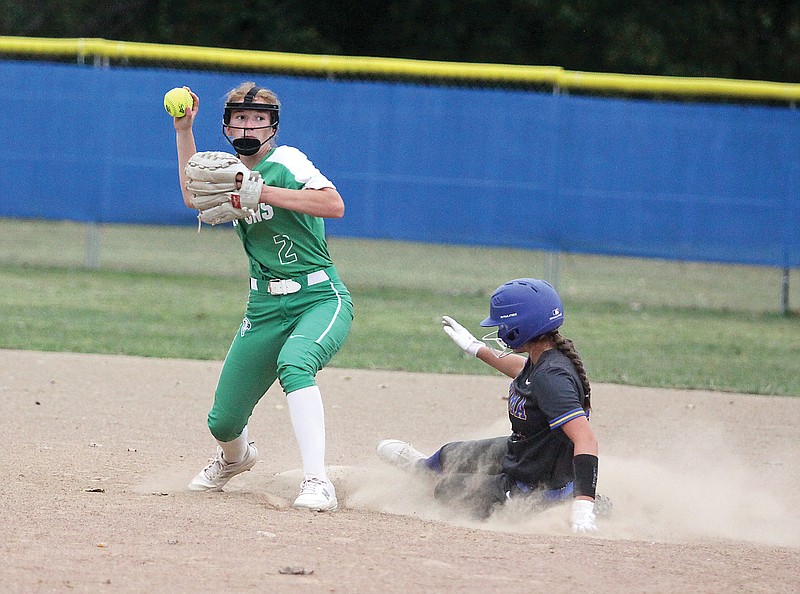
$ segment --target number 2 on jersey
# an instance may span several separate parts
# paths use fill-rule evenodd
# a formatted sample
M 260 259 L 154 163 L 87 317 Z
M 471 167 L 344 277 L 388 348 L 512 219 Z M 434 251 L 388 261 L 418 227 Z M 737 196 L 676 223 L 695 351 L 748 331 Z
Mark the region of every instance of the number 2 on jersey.
M 273 238 L 274 243 L 279 246 L 278 250 L 278 254 L 281 264 L 286 264 L 295 262 L 298 258 L 297 254 L 293 251 L 294 245 L 291 239 L 285 235 L 275 235 Z

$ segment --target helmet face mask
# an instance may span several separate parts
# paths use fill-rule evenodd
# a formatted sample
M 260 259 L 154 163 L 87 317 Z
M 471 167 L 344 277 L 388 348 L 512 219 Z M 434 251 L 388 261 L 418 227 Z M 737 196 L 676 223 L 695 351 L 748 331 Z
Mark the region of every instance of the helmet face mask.
M 497 337 L 512 350 L 517 350 L 528 342 L 561 326 L 564 320 L 563 307 L 560 298 L 554 288 L 547 282 L 540 279 L 522 278 L 510 281 L 499 287 L 493 294 L 490 304 L 490 315 L 480 325 L 486 327 L 497 326 Z
M 241 102 L 226 102 L 223 117 L 223 134 L 239 155 L 248 156 L 254 155 L 276 135 L 279 122 L 280 105 L 253 101 L 262 87 L 255 86 L 250 89 Z M 233 112 L 242 110 L 266 112 L 270 112 L 270 124 L 256 127 L 231 126 L 230 122 Z M 272 127 L 273 131 L 269 137 L 262 141 L 255 137 L 246 135 L 246 130 L 258 130 Z M 237 138 L 232 138 L 227 134 L 228 130 L 245 130 L 245 136 Z
M 499 350 L 491 347 L 494 350 L 497 357 L 502 358 L 514 352 L 498 335 L 498 331 L 497 329 L 483 336 L 481 340 L 484 342 L 493 342 L 499 346 Z

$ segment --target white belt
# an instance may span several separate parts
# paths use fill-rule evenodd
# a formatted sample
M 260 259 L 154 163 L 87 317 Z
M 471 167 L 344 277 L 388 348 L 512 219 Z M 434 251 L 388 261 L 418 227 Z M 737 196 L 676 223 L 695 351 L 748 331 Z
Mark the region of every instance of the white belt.
M 271 279 L 267 285 L 267 291 L 273 295 L 282 295 L 296 293 L 303 287 L 299 282 L 289 279 Z
M 296 280 L 292 279 L 272 279 L 268 281 L 261 280 L 254 278 L 250 278 L 250 289 L 257 291 L 260 289 L 274 295 L 283 295 L 296 293 L 302 289 L 304 285 L 300 281 L 305 281 L 306 286 L 312 286 L 330 279 L 325 270 L 319 270 L 309 274 L 305 277 L 300 277 Z

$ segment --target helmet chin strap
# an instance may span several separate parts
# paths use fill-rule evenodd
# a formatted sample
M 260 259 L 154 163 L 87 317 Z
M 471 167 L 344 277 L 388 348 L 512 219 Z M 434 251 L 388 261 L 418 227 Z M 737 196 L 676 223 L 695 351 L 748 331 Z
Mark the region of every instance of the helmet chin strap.
M 245 136 L 231 140 L 226 134 L 226 138 L 240 156 L 252 156 L 258 153 L 264 145 L 268 143 L 275 135 L 275 130 L 272 135 L 262 142 L 256 138 Z
M 232 141 L 230 141 L 237 154 L 244 156 L 251 156 L 257 154 L 262 147 L 268 140 L 263 143 L 256 138 L 252 137 L 243 137 L 241 138 L 237 138 Z

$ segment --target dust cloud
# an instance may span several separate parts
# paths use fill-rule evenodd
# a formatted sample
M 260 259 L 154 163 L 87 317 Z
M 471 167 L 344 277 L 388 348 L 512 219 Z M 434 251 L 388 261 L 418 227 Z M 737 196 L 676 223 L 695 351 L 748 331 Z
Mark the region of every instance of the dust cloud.
M 635 457 L 601 454 L 598 492 L 611 498 L 613 509 L 609 517 L 598 519 L 598 538 L 637 540 L 674 543 L 726 539 L 780 546 L 800 547 L 800 518 L 787 494 L 796 492 L 800 486 L 782 470 L 783 462 L 763 463 L 742 460 L 725 427 L 706 424 L 702 433 L 691 435 L 680 433 L 651 434 L 650 441 L 658 446 L 649 449 L 646 443 L 630 450 L 638 451 Z M 409 516 L 461 526 L 503 532 L 561 535 L 569 534 L 569 503 L 542 511 L 521 500 L 508 502 L 487 520 L 478 521 L 433 499 L 433 479 L 376 463 L 376 468 L 339 468 L 339 476 L 348 488 L 347 504 L 351 507 Z M 470 437 L 477 438 L 503 434 L 507 421 L 499 421 Z M 798 454 L 784 451 L 782 457 L 796 460 Z

